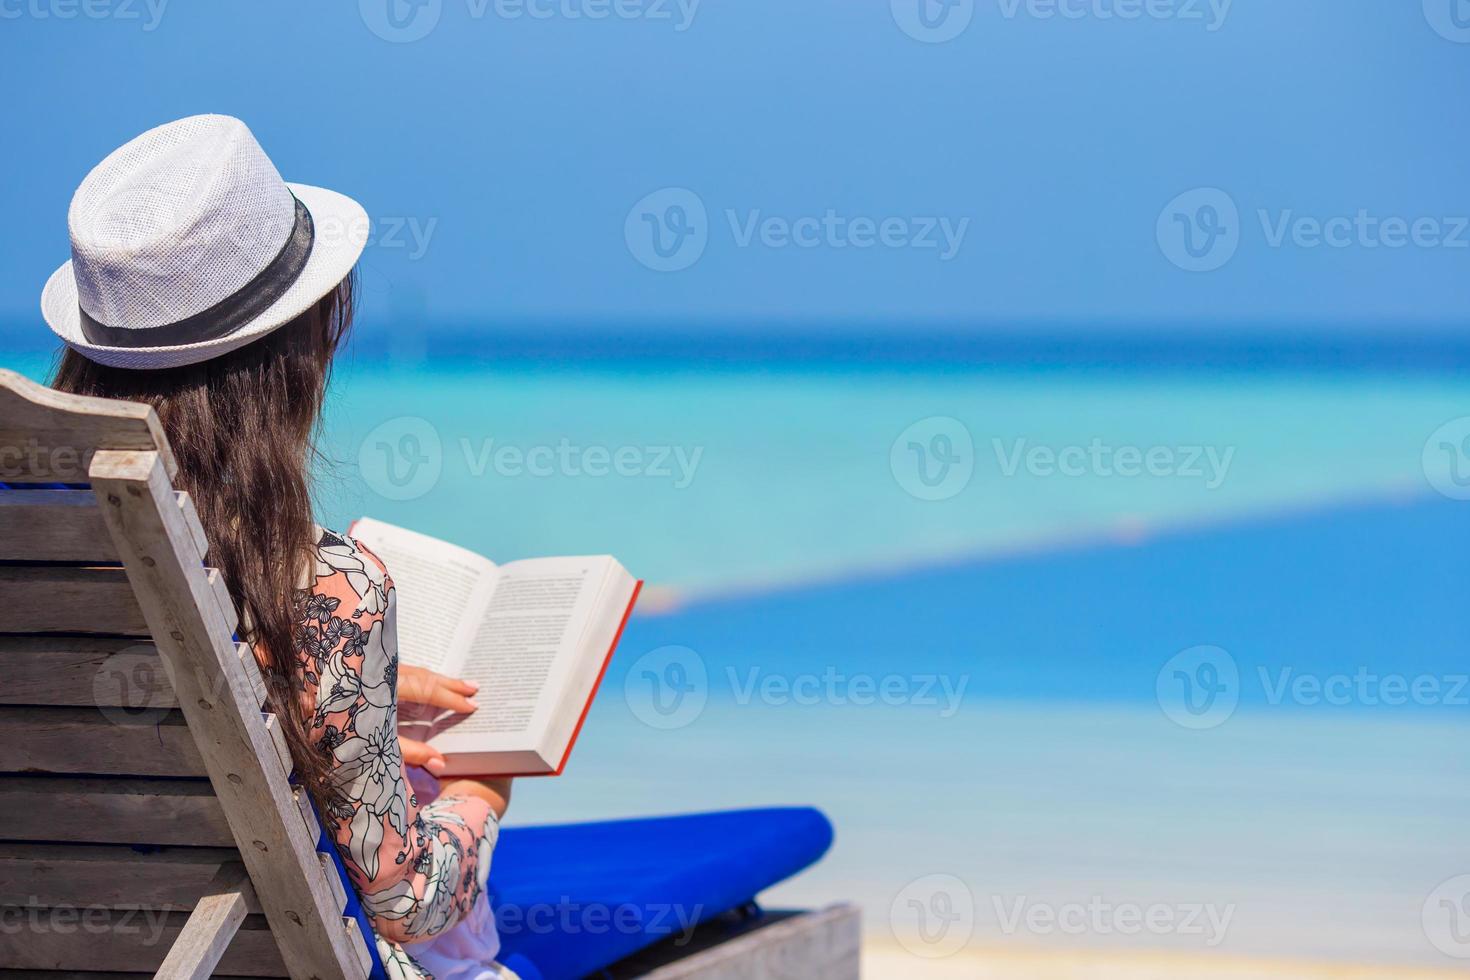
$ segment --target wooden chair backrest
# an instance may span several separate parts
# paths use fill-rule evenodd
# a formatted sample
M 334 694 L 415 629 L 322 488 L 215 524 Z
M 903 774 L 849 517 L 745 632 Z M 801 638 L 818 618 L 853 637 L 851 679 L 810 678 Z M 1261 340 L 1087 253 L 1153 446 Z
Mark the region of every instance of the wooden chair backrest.
M 237 615 L 218 571 L 205 567 L 206 539 L 191 500 L 171 487 L 177 469 L 154 412 L 145 405 L 62 394 L 0 369 L 0 481 L 14 488 L 0 490 L 0 969 L 141 972 L 173 977 L 236 975 L 358 980 L 369 973 L 368 939 L 343 912 L 347 896 L 330 855 L 318 852 L 319 828 L 311 805 L 287 782 L 292 766 L 278 719 L 262 710 L 266 690 L 251 650 L 234 640 Z

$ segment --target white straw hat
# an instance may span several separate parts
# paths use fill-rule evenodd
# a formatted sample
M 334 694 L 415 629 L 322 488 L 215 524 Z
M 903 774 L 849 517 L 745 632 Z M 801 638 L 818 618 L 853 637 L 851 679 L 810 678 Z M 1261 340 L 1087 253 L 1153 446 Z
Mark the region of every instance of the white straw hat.
M 308 309 L 346 277 L 361 254 L 369 229 L 367 214 L 354 200 L 330 190 L 284 182 L 246 125 L 235 117 L 201 114 L 148 130 L 111 153 L 86 176 L 73 197 L 68 215 L 72 257 L 48 279 L 40 301 L 45 321 L 66 344 L 91 360 L 110 366 L 140 369 L 164 368 L 205 361 L 256 340 Z

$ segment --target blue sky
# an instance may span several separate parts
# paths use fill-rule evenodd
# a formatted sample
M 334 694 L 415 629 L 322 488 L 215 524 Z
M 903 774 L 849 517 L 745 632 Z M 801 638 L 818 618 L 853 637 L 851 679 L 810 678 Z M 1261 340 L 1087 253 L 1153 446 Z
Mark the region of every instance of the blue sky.
M 1460 326 L 1470 305 L 1470 0 L 951 0 L 927 0 L 927 21 L 912 0 L 404 0 L 316 3 L 246 0 L 0 0 L 0 128 L 8 142 L 1 189 L 10 231 L 0 239 L 0 319 L 30 324 L 43 278 L 66 256 L 65 209 L 74 185 L 109 149 L 150 126 L 194 112 L 221 111 L 245 118 L 288 179 L 331 186 L 359 198 L 376 221 L 378 237 L 363 262 L 367 314 L 498 325 L 586 323 L 686 330 L 711 323 L 746 327 L 779 321 L 835 330 L 856 323 L 899 331 L 940 323 L 978 330 L 1012 323 L 1179 324 L 1206 330 L 1259 322 Z

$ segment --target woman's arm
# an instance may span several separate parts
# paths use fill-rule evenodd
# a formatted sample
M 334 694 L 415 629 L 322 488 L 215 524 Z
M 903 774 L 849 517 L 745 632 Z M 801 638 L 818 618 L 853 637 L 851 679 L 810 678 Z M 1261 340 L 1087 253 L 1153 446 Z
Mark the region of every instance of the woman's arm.
M 442 791 L 445 796 L 474 798 L 482 800 L 488 804 L 498 820 L 504 816 L 510 800 L 512 780 L 509 776 L 482 780 L 458 779 L 446 784 Z
M 478 795 L 446 792 L 429 805 L 419 806 L 407 783 L 397 735 L 398 660 L 396 628 L 396 592 L 381 563 L 366 549 L 346 540 L 343 547 L 320 548 L 316 585 L 299 599 L 299 655 L 307 659 L 308 695 L 316 706 L 312 733 L 320 746 L 331 753 L 337 794 L 324 815 L 378 935 L 391 942 L 411 942 L 442 934 L 470 910 L 484 888 L 499 822 L 491 800 Z

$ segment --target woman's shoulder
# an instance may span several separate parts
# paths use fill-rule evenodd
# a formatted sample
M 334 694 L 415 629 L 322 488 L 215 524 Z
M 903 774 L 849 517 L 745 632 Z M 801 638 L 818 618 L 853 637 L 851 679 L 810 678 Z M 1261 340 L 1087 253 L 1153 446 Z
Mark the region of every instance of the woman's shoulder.
M 387 597 L 393 586 L 385 564 L 372 550 L 349 535 L 317 526 L 317 539 L 314 549 L 314 580 L 311 591 L 318 594 L 350 591 L 356 598 L 357 611 L 373 614 L 381 612 L 387 607 Z
M 386 566 L 378 555 L 362 542 L 347 534 L 324 528 L 318 525 L 315 529 L 317 533 L 316 549 L 320 562 L 333 569 L 344 568 L 355 570 L 360 566 L 376 567 L 380 574 L 386 574 Z M 323 574 L 319 564 L 318 574 Z

